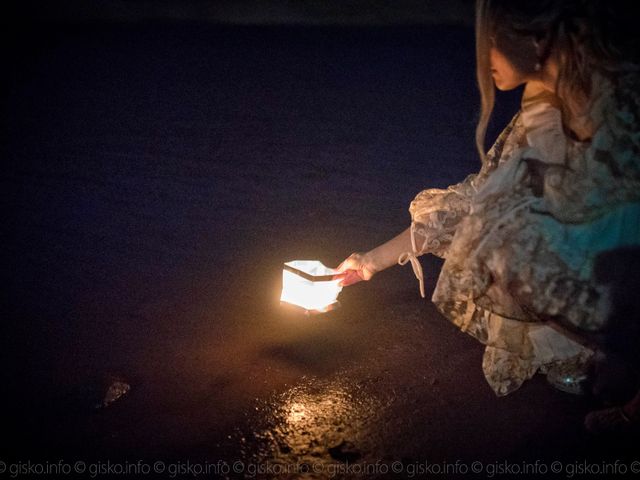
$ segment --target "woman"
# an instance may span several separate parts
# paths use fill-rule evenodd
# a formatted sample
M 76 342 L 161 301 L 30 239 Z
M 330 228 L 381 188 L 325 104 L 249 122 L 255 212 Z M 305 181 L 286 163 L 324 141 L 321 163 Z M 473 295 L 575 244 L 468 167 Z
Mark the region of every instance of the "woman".
M 638 66 L 635 51 L 631 9 L 621 2 L 551 0 L 543 1 L 478 0 L 476 6 L 476 39 L 477 73 L 482 102 L 476 142 L 482 161 L 480 172 L 445 190 L 431 189 L 419 193 L 411 204 L 412 226 L 390 241 L 366 253 L 354 253 L 338 267 L 344 286 L 362 281 L 395 264 L 411 262 L 424 298 L 422 269 L 416 257 L 429 252 L 446 259 L 431 300 L 448 319 L 486 345 L 482 366 L 488 382 L 498 396 L 512 392 L 537 371 L 544 372 L 555 387 L 579 393 L 586 368 L 596 351 L 576 340 L 570 331 L 594 331 L 604 327 L 610 311 L 608 286 L 596 282 L 592 267 L 598 254 L 623 246 L 640 244 L 640 105 Z M 509 90 L 525 84 L 522 107 L 486 155 L 483 148 L 486 129 L 494 104 L 494 88 Z

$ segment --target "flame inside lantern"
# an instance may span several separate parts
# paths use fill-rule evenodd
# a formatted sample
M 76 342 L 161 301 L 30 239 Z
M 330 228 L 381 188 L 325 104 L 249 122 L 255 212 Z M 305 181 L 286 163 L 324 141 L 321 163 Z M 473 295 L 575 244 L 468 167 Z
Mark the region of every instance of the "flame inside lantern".
M 340 279 L 332 280 L 337 271 L 324 266 L 321 262 L 312 260 L 298 260 L 285 263 L 283 271 L 283 287 L 280 301 L 300 307 L 310 313 L 325 312 L 338 306 L 337 296 L 341 292 Z

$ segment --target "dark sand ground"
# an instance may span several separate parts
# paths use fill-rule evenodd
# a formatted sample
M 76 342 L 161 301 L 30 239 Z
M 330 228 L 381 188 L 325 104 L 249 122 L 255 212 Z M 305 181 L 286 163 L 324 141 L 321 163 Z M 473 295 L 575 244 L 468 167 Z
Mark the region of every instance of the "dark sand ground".
M 2 132 L 5 302 L 3 313 L 3 434 L 0 461 L 100 461 L 243 462 L 243 468 L 269 464 L 317 466 L 319 479 L 330 475 L 329 467 L 342 461 L 401 463 L 404 477 L 417 462 L 482 462 L 485 474 L 505 463 L 564 461 L 563 466 L 638 458 L 636 445 L 619 438 L 597 439 L 582 432 L 582 417 L 595 404 L 589 399 L 555 391 L 539 375 L 509 397 L 497 398 L 486 384 L 481 369 L 482 346 L 438 315 L 430 301 L 421 299 L 410 267 L 398 267 L 341 293 L 342 309 L 309 319 L 286 311 L 278 303 L 282 262 L 294 259 L 318 259 L 333 267 L 352 251 L 369 249 L 408 227 L 408 202 L 424 187 L 445 187 L 479 168 L 472 142 L 477 103 L 471 30 L 448 27 L 400 28 L 307 28 L 117 25 L 20 32 L 7 43 Z M 106 409 L 92 409 L 114 377 L 130 383 L 130 393 Z M 517 95 L 501 95 L 496 124 L 505 124 L 517 106 Z M 429 296 L 437 279 L 439 259 L 423 257 Z

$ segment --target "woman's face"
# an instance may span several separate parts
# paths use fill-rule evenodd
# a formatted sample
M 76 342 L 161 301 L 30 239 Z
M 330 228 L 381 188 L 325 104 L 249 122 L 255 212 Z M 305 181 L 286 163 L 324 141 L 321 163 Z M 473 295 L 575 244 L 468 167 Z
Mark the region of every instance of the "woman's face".
M 513 89 L 523 84 L 528 80 L 525 75 L 518 71 L 508 59 L 495 46 L 490 48 L 490 60 L 492 76 L 495 84 L 498 89 L 504 91 Z

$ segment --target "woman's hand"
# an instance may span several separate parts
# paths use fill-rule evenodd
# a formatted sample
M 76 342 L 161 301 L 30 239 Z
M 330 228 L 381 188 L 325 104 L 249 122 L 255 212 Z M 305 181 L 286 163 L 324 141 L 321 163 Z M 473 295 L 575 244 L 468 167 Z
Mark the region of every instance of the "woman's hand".
M 361 281 L 367 281 L 371 279 L 376 272 L 374 268 L 370 257 L 368 253 L 362 253 L 358 252 L 352 254 L 337 267 L 338 274 L 334 275 L 334 279 L 341 278 L 340 286 L 347 286 L 352 285 Z

